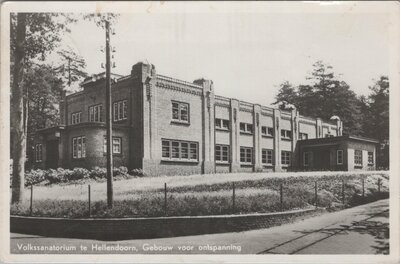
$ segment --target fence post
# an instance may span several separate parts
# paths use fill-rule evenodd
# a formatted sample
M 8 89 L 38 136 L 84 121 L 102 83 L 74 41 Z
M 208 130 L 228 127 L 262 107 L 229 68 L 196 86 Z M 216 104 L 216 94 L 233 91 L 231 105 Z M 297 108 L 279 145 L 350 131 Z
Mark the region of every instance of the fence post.
M 362 198 L 365 198 L 365 180 L 366 179 L 362 178 Z
M 91 187 L 89 183 L 88 188 L 88 209 L 89 219 L 91 216 Z
M 346 180 L 342 179 L 342 203 L 344 206 L 345 202 L 345 181 Z
M 283 210 L 283 186 L 281 182 L 280 184 L 280 205 L 282 212 Z
M 381 180 L 382 179 L 378 178 L 378 194 L 379 196 L 381 191 L 380 188 L 381 184 Z
M 233 190 L 232 195 L 232 214 L 236 213 L 235 212 L 235 184 L 233 181 L 232 188 L 232 192 Z
M 315 207 L 318 207 L 318 198 L 317 194 L 318 188 L 317 181 L 315 181 Z
M 32 216 L 33 208 L 33 184 L 31 184 L 30 200 L 30 216 Z
M 168 184 L 164 183 L 164 213 L 166 217 L 167 215 L 167 185 Z

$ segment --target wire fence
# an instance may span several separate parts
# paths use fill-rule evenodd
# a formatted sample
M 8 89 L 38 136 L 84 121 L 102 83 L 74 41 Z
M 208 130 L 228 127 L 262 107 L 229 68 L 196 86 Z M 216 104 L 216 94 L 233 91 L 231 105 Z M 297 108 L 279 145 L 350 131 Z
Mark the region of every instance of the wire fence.
M 325 207 L 349 207 L 379 199 L 388 197 L 388 187 L 383 188 L 382 178 L 372 179 L 362 177 L 354 179 L 343 179 L 300 181 L 287 182 L 283 181 L 268 183 L 261 186 L 253 186 L 240 182 L 232 182 L 220 187 L 220 189 L 210 191 L 206 186 L 191 186 L 183 190 L 173 186 L 169 187 L 166 183 L 160 188 L 155 191 L 140 193 L 134 197 L 125 198 L 122 203 L 119 199 L 114 202 L 117 206 L 117 212 L 107 214 L 101 213 L 112 211 L 105 206 L 105 201 L 93 201 L 91 184 L 79 186 L 83 195 L 86 191 L 87 201 L 61 200 L 57 203 L 53 202 L 52 207 L 63 207 L 65 212 L 50 216 L 72 215 L 68 211 L 79 210 L 80 214 L 75 217 L 104 217 L 108 216 L 125 217 L 152 216 L 161 216 L 165 217 L 178 215 L 235 214 L 275 211 L 283 211 L 305 207 L 309 208 L 312 206 L 316 208 Z M 42 216 L 43 211 L 49 212 L 49 208 L 44 209 L 44 203 L 35 204 L 34 186 L 31 184 L 28 216 Z M 145 209 L 151 207 L 150 211 Z

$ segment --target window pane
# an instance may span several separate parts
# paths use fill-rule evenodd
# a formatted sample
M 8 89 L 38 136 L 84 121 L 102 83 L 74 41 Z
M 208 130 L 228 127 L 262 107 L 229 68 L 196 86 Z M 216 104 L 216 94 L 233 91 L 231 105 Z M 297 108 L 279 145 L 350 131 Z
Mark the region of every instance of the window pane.
M 228 161 L 229 146 L 228 148 L 228 146 L 224 146 L 223 148 L 222 146 L 222 160 L 224 161 Z
M 118 119 L 118 110 L 117 103 L 114 103 L 113 105 L 114 117 L 114 121 L 117 121 Z
M 253 130 L 253 125 L 251 124 L 247 124 L 247 132 L 251 132 L 252 134 Z
M 197 144 L 193 143 L 191 143 L 190 146 L 190 159 L 198 160 L 197 159 Z
M 268 128 L 268 135 L 271 135 L 272 137 L 273 133 L 273 128 L 269 127 Z
M 261 130 L 262 134 L 266 135 L 267 133 L 267 128 L 264 126 L 262 126 Z
M 178 103 L 174 103 L 173 101 L 172 106 L 172 118 L 175 119 L 179 120 L 179 105 Z
M 77 142 L 77 149 L 78 147 L 77 153 L 77 157 L 80 158 L 81 158 L 81 137 L 78 137 Z
M 121 139 L 119 138 L 113 138 L 113 153 L 121 154 L 119 153 L 121 153 Z
M 215 147 L 215 157 L 216 161 L 221 161 L 221 146 L 217 145 Z
M 285 130 L 281 130 L 281 137 L 285 138 L 286 136 Z
M 127 101 L 125 101 L 127 100 L 123 101 L 123 118 L 126 119 L 127 117 Z
M 240 123 L 240 131 L 241 131 L 245 132 L 246 130 L 246 124 L 244 123 Z
M 181 116 L 181 120 L 186 121 L 188 121 L 188 105 L 184 104 L 181 104 L 180 106 L 181 114 L 180 112 Z
M 179 142 L 172 142 L 172 158 L 179 158 Z
M 215 125 L 217 128 L 221 128 L 221 119 L 215 119 Z
M 164 157 L 169 158 L 170 156 L 170 142 L 168 141 L 162 141 L 162 157 Z
M 184 142 L 181 142 L 181 158 L 184 159 L 188 159 L 188 143 Z
M 103 143 L 103 152 L 106 153 L 107 153 L 107 140 L 106 136 L 104 136 Z
M 229 129 L 229 120 L 222 120 L 223 124 L 222 123 L 223 128 L 228 129 Z
M 292 132 L 290 131 L 286 131 L 287 138 L 291 138 L 292 136 Z
M 82 157 L 86 157 L 86 138 L 84 137 L 82 137 Z
M 244 148 L 240 148 L 240 160 L 241 162 L 245 162 L 245 156 L 246 158 L 245 149 Z

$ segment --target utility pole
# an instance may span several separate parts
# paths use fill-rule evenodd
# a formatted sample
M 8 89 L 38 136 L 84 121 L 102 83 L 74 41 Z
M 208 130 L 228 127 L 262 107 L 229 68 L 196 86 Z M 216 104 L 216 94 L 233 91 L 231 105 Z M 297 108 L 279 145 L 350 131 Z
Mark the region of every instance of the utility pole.
M 111 106 L 112 102 L 111 95 L 111 77 L 110 70 L 111 72 L 110 53 L 110 22 L 106 17 L 105 21 L 106 41 L 105 54 L 106 52 L 106 131 L 107 153 L 106 155 L 107 159 L 107 166 L 106 164 L 107 172 L 107 202 L 108 208 L 113 208 L 113 168 L 112 145 L 112 114 L 111 110 L 112 110 Z

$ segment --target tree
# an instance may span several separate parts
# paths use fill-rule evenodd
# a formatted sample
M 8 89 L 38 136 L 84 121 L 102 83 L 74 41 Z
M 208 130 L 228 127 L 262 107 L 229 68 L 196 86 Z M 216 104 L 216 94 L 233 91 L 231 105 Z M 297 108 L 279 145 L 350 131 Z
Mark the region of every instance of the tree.
M 367 104 L 368 110 L 364 119 L 363 127 L 365 132 L 367 136 L 379 140 L 380 146 L 377 151 L 377 167 L 389 168 L 389 97 L 389 80 L 387 76 L 382 76 L 376 81 L 375 81 L 374 85 L 370 87 L 371 93 L 368 97 Z
M 77 90 L 77 88 L 73 87 L 73 84 L 81 81 L 88 76 L 86 72 L 85 73 L 86 64 L 85 60 L 79 55 L 74 52 L 71 48 L 63 49 L 57 52 L 60 57 L 62 61 L 61 65 L 57 66 L 55 70 L 56 75 L 59 75 L 65 84 L 68 85 L 68 92 L 72 92 Z
M 310 76 L 306 78 L 310 83 L 300 85 L 295 88 L 288 86 L 288 82 L 283 83 L 276 97 L 276 104 L 288 100 L 304 115 L 314 117 L 319 117 L 328 121 L 334 115 L 339 116 L 344 124 L 344 133 L 357 134 L 361 134 L 360 116 L 361 114 L 359 100 L 355 93 L 352 91 L 347 83 L 338 79 L 330 65 L 327 65 L 321 61 L 317 61 L 313 66 L 313 70 Z
M 11 140 L 13 165 L 12 188 L 12 193 L 11 202 L 16 203 L 21 202 L 23 198 L 24 184 L 24 176 L 27 144 L 26 140 L 28 116 L 27 105 L 29 94 L 29 84 L 24 81 L 24 72 L 26 69 L 26 64 L 30 63 L 34 60 L 39 60 L 43 61 L 48 53 L 54 49 L 59 43 L 61 39 L 61 33 L 68 29 L 66 27 L 69 23 L 75 21 L 70 16 L 58 13 L 11 13 L 10 23 L 11 71 L 11 78 L 12 82 L 11 89 Z

